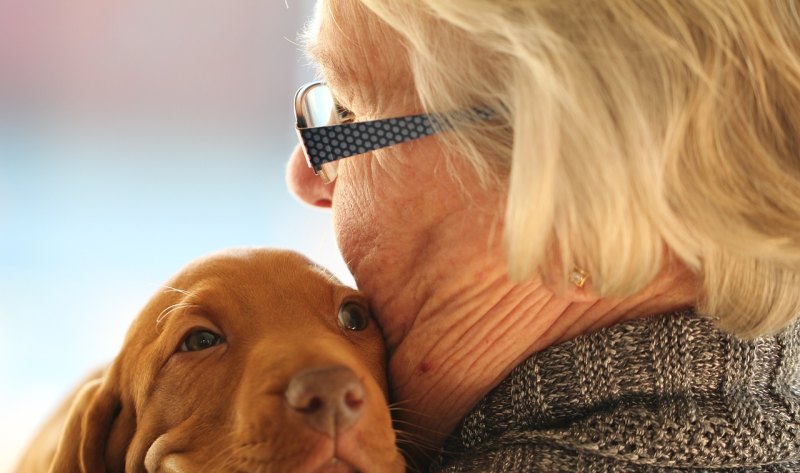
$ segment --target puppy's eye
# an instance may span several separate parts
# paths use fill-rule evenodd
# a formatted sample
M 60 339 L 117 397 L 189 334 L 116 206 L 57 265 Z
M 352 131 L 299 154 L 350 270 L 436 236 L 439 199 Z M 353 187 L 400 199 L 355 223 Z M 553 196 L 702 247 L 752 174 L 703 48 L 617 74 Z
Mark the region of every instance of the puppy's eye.
M 368 326 L 369 316 L 367 309 L 361 305 L 352 301 L 350 302 L 346 302 L 339 307 L 338 320 L 340 327 L 346 330 L 355 331 L 362 331 Z
M 180 347 L 180 351 L 186 352 L 203 350 L 218 345 L 224 341 L 223 336 L 207 330 L 199 329 L 191 332 L 185 337 Z

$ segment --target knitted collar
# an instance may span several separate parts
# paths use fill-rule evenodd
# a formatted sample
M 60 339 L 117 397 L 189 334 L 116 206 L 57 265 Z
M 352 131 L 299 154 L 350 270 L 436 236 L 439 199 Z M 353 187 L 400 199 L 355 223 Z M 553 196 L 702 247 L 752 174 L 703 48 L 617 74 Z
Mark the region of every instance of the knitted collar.
M 532 356 L 520 365 L 469 413 L 451 437 L 437 463 L 441 466 L 464 456 L 484 455 L 511 446 L 545 442 L 576 454 L 602 456 L 609 460 L 650 467 L 743 467 L 790 462 L 800 460 L 800 321 L 778 335 L 745 342 L 715 329 L 707 319 L 696 316 L 691 310 L 629 321 L 551 347 Z

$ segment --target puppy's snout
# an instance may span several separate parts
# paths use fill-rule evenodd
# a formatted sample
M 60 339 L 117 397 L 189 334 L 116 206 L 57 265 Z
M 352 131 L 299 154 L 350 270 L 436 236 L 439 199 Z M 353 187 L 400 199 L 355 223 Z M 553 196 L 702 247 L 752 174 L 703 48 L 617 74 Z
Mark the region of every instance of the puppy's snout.
M 291 380 L 285 394 L 288 404 L 294 410 L 302 414 L 304 418 L 312 428 L 320 432 L 331 436 L 346 429 L 354 424 L 360 418 L 365 400 L 365 389 L 354 372 L 345 366 L 334 366 L 306 370 L 298 373 Z

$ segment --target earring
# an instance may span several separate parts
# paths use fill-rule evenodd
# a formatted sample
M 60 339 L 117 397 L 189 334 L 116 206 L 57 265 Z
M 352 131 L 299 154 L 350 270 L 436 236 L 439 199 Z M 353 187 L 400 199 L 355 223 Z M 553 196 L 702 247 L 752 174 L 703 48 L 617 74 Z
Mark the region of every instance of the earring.
M 589 276 L 588 273 L 581 269 L 575 267 L 570 274 L 569 281 L 578 288 L 582 288 L 585 284 Z

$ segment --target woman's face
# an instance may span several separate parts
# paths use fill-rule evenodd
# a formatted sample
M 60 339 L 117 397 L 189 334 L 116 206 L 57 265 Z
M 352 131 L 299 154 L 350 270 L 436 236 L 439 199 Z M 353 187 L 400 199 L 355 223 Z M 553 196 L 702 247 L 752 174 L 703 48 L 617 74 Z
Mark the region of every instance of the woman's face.
M 332 209 L 339 248 L 361 289 L 369 295 L 378 312 L 388 309 L 393 317 L 402 316 L 403 304 L 388 308 L 401 293 L 406 297 L 424 297 L 426 286 L 434 282 L 442 265 L 455 264 L 473 250 L 474 239 L 482 238 L 485 251 L 487 231 L 475 209 L 492 200 L 487 195 L 467 195 L 463 190 L 473 187 L 474 180 L 464 164 L 456 158 L 448 168 L 446 151 L 437 138 L 425 138 L 339 161 L 337 180 L 327 186 L 307 167 L 301 150 L 296 148 L 288 165 L 287 178 L 289 189 L 306 203 Z M 378 31 L 358 2 L 341 1 L 323 2 L 318 9 L 319 31 L 311 51 L 321 65 L 324 77 L 339 100 L 361 120 L 402 116 L 420 112 L 414 97 L 411 78 L 403 60 L 404 53 L 399 41 L 386 31 Z M 460 187 L 451 176 L 454 169 L 463 183 Z

